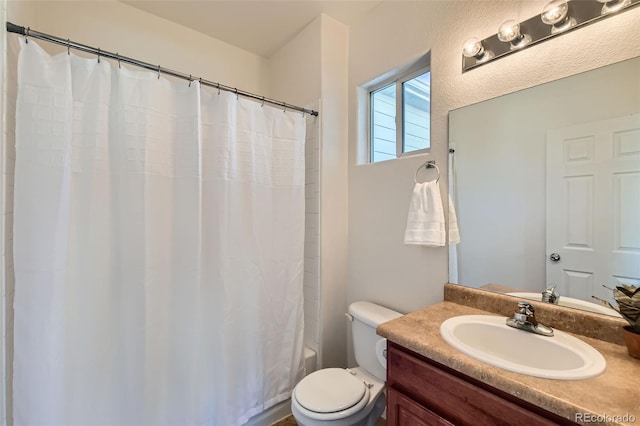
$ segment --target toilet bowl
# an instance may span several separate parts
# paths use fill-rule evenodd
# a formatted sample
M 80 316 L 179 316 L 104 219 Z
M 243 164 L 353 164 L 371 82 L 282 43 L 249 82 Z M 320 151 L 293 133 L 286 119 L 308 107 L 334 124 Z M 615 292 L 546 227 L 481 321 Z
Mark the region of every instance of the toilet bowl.
M 401 316 L 399 313 L 369 302 L 355 302 L 349 306 L 349 316 L 352 320 L 352 324 L 355 356 L 359 366 L 351 369 L 327 368 L 312 373 L 301 380 L 292 392 L 291 403 L 292 414 L 300 426 L 373 426 L 378 418 L 383 414 L 386 404 L 384 389 L 386 374 L 386 340 L 375 334 L 375 329 L 379 324 Z
M 306 377 L 307 381 L 297 386 L 292 395 L 292 412 L 300 426 L 334 426 L 373 425 L 384 412 L 386 401 L 383 391 L 385 383 L 367 374 L 358 368 L 348 369 L 329 368 L 317 371 Z

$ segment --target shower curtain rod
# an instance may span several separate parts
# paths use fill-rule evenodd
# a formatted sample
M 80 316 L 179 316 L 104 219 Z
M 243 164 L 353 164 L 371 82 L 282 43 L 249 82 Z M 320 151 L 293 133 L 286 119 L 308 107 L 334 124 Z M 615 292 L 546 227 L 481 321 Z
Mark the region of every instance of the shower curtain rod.
M 256 100 L 261 102 L 279 106 L 286 110 L 288 109 L 308 114 L 312 116 L 319 116 L 318 112 L 261 96 L 242 90 L 210 81 L 180 72 L 127 57 L 82 44 L 43 33 L 8 22 L 6 22 L 6 28 L 8 33 L 15 33 L 23 35 L 28 39 L 30 37 L 65 46 L 69 49 L 71 48 L 85 52 L 97 55 L 98 59 L 102 57 L 115 60 L 120 64 L 122 62 L 156 72 L 169 75 L 178 78 L 190 81 L 196 81 L 203 85 L 234 93 L 237 95 Z

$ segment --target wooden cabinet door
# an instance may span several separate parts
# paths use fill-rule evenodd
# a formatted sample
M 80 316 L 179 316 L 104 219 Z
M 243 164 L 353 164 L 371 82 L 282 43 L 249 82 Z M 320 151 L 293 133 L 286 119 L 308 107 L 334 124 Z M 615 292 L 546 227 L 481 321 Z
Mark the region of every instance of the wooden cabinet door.
M 577 425 L 570 420 L 549 412 L 453 370 L 388 341 L 387 364 L 387 387 L 389 394 L 398 393 L 407 400 L 394 396 L 395 406 L 402 407 L 393 411 L 389 398 L 389 413 L 394 412 L 396 423 L 390 424 L 430 425 L 453 424 L 457 426 L 509 426 L 523 424 L 530 426 Z M 444 419 L 452 423 L 433 423 L 435 418 Z
M 388 401 L 387 422 L 387 426 L 452 426 L 454 425 L 436 414 L 392 388 L 389 388 L 387 392 Z

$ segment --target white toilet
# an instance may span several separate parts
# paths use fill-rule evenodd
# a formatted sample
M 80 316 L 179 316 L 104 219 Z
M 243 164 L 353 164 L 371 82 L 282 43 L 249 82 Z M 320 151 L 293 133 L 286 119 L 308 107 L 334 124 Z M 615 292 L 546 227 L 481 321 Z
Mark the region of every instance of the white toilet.
M 302 426 L 349 426 L 360 425 L 373 426 L 385 409 L 386 401 L 383 391 L 386 378 L 386 340 L 376 334 L 376 328 L 379 324 L 401 316 L 401 314 L 387 308 L 368 302 L 353 302 L 349 307 L 349 313 L 352 318 L 352 334 L 355 356 L 358 367 L 350 369 L 328 368 L 311 373 L 298 383 L 292 393 L 292 412 L 298 424 Z

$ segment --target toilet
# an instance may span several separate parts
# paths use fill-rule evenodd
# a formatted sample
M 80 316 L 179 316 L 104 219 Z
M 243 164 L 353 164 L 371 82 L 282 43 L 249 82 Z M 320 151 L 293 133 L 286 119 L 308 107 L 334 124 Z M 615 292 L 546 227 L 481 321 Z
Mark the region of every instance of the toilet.
M 303 378 L 294 388 L 291 398 L 291 407 L 293 415 L 298 424 L 302 426 L 373 426 L 378 418 L 383 414 L 386 404 L 386 399 L 383 392 L 386 378 L 386 340 L 376 334 L 376 327 L 380 324 L 401 316 L 400 313 L 370 302 L 360 301 L 352 303 L 349 307 L 349 317 L 352 321 L 352 335 L 355 357 L 358 367 L 349 369 L 329 368 L 316 371 Z

